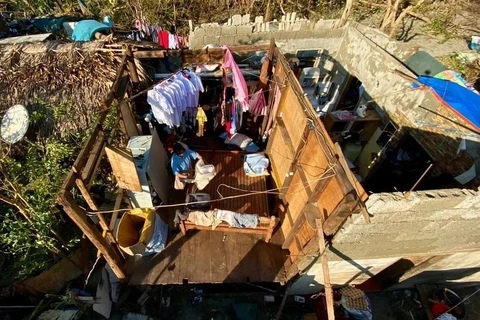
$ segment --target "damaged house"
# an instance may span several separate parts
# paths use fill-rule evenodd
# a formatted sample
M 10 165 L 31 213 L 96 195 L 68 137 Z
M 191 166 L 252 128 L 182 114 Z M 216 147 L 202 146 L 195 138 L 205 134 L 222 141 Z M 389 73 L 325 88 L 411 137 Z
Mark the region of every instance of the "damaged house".
M 383 35 L 356 24 L 349 25 L 324 39 L 320 36 L 303 47 L 292 51 L 291 40 L 272 41 L 265 45 L 180 51 L 126 47 L 115 81 L 107 95 L 98 120 L 58 195 L 58 202 L 105 258 L 119 279 L 131 285 L 244 282 L 292 282 L 290 293 L 316 293 L 325 285 L 358 284 L 366 290 L 392 286 L 410 286 L 432 276 L 438 281 L 478 281 L 479 222 L 478 206 L 477 147 L 478 120 L 468 113 L 468 105 L 463 109 L 420 76 L 429 74 L 415 65 L 415 59 L 426 59 L 407 46 L 397 46 Z M 198 102 L 193 108 L 173 112 L 184 116 L 168 123 L 153 112 L 148 91 L 169 86 L 178 75 L 190 81 L 198 76 L 204 90 L 194 90 Z M 186 147 L 199 153 L 205 164 L 213 166 L 215 175 L 204 187 L 189 183 L 184 191 L 175 190 L 170 160 L 175 141 L 182 141 Z M 100 208 L 89 191 L 101 160 L 106 153 L 118 186 L 113 208 Z M 205 210 L 223 211 L 255 216 L 255 224 L 237 226 L 222 220 L 206 226 L 182 217 L 177 230 L 174 224 L 179 210 L 192 213 L 201 204 Z M 225 129 L 223 120 L 229 87 L 239 91 L 239 73 L 244 79 L 246 94 L 250 99 L 261 89 L 265 104 L 244 109 L 234 103 L 227 119 L 237 130 Z M 247 158 L 253 153 L 269 165 L 267 170 L 249 174 Z M 162 220 L 160 248 L 147 257 L 156 220 Z M 114 110 L 120 139 L 102 129 L 107 113 Z M 139 66 L 150 74 L 149 81 L 139 78 Z M 207 120 L 199 124 L 199 105 Z M 73 197 L 74 188 L 79 190 L 83 199 Z M 96 226 L 87 215 L 95 215 Z

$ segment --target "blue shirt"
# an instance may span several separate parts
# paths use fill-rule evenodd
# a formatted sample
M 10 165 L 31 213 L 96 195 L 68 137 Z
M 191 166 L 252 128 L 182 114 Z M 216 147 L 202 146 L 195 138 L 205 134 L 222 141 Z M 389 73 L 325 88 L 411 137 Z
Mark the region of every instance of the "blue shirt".
M 198 153 L 194 151 L 187 149 L 185 149 L 183 156 L 178 156 L 178 155 L 174 153 L 173 158 L 172 156 L 171 163 L 172 169 L 174 174 L 184 173 L 189 171 L 191 167 L 192 161 L 198 158 Z

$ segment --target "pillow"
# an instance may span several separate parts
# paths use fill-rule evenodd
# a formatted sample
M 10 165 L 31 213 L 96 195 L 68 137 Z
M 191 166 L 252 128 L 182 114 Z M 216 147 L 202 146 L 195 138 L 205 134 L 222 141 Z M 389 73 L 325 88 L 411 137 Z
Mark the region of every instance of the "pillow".
M 227 137 L 224 142 L 226 144 L 231 144 L 236 145 L 242 149 L 242 150 L 246 149 L 249 144 L 254 140 L 245 135 L 240 133 L 236 133 L 229 139 L 227 135 Z

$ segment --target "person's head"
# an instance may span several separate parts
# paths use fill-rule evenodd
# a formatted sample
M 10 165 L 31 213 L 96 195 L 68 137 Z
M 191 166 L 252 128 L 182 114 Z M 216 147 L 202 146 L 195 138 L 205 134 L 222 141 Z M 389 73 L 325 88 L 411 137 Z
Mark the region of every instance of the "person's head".
M 180 156 L 184 156 L 183 155 L 185 151 L 185 148 L 180 143 L 176 143 L 173 148 L 174 151 L 176 155 Z

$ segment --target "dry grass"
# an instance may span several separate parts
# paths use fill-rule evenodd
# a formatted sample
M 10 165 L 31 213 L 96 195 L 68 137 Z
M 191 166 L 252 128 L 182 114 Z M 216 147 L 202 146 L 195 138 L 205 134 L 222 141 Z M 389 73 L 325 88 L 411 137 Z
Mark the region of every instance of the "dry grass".
M 122 58 L 109 53 L 95 52 L 102 44 L 92 43 L 82 45 L 72 43 L 64 44 L 55 42 L 36 44 L 27 44 L 18 46 L 0 46 L 0 114 L 13 105 L 18 104 L 29 106 L 38 104 L 48 106 L 48 110 L 55 114 L 54 123 L 49 123 L 55 133 L 63 135 L 69 132 L 77 133 L 90 127 L 96 116 L 95 114 L 99 109 L 115 78 L 117 69 Z

